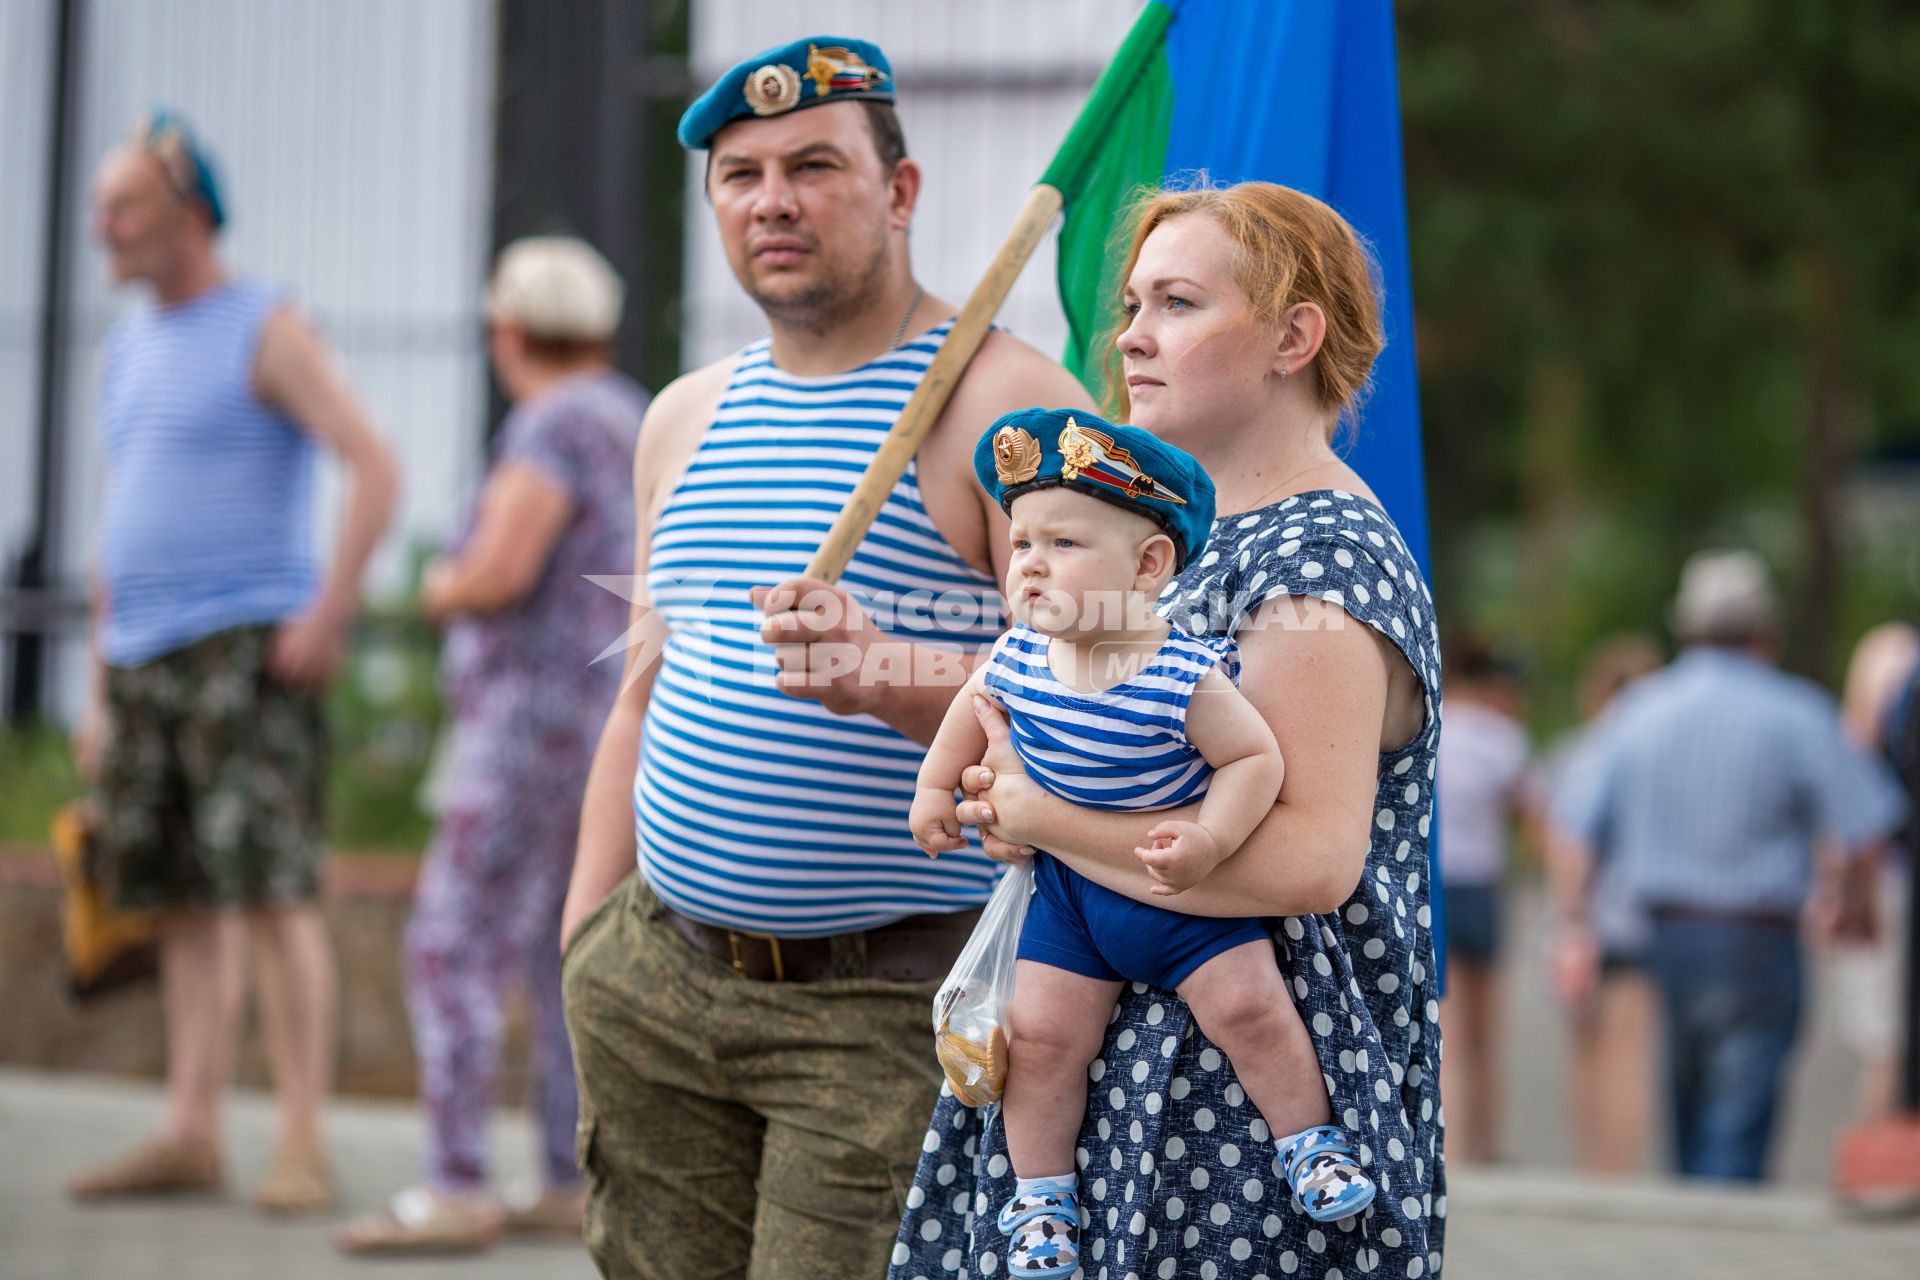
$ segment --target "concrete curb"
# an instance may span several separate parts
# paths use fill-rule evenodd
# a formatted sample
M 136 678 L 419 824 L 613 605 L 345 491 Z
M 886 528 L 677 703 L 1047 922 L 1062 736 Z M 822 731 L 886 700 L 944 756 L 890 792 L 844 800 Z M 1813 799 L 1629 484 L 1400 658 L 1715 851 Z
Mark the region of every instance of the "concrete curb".
M 1449 1171 L 1449 1210 L 1459 1212 L 1514 1214 L 1588 1221 L 1713 1228 L 1745 1231 L 1818 1232 L 1861 1221 L 1843 1214 L 1826 1195 L 1802 1189 L 1763 1185 L 1750 1189 L 1687 1184 L 1639 1178 L 1609 1179 L 1538 1169 L 1522 1171 Z

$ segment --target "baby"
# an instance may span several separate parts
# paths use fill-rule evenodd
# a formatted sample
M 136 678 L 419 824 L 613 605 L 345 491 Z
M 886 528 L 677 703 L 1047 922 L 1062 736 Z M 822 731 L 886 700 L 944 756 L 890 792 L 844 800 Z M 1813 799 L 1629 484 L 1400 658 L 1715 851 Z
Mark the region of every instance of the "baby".
M 986 745 L 972 699 L 998 700 L 1027 774 L 1048 791 L 1090 809 L 1159 811 L 1200 803 L 1192 821 L 1163 819 L 1145 829 L 1137 853 L 1153 880 L 1152 894 L 1173 897 L 1199 883 L 1240 845 L 1276 803 L 1284 769 L 1278 745 L 1262 716 L 1237 689 L 1238 657 L 1232 639 L 1189 636 L 1152 612 L 1170 577 L 1203 551 L 1214 517 L 1214 487 L 1197 461 L 1136 427 L 1110 425 L 1087 412 L 1033 409 L 1003 416 L 984 435 L 974 454 L 979 480 L 1012 517 L 1012 554 L 1006 591 L 1015 623 L 955 699 L 920 770 L 910 822 L 915 839 L 930 855 L 964 848 L 954 802 L 961 771 L 980 760 Z M 1376 1193 L 1346 1134 L 1334 1126 L 1316 1053 L 1277 966 L 1269 921 L 1179 914 L 1099 886 L 1042 851 L 1035 856 L 1036 887 L 1019 945 L 1003 1118 L 1017 1189 L 999 1215 L 1012 1273 L 1070 1275 L 1078 1262 L 1079 1201 L 1073 1153 L 1086 1108 L 1088 1075 L 1123 982 L 1138 981 L 1179 993 L 1203 1033 L 1225 1053 L 1277 1142 L 1281 1170 L 1307 1216 L 1324 1223 L 1362 1211 Z

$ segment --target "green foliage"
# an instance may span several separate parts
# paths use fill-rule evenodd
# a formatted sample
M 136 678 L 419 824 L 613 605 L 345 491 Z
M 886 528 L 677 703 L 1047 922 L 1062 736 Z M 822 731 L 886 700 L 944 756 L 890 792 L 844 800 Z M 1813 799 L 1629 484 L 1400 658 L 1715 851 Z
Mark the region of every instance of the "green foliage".
M 0 844 L 44 845 L 48 839 L 51 820 L 58 808 L 81 792 L 66 733 L 36 726 L 16 731 L 0 730 Z
M 417 852 L 424 848 L 432 823 L 419 802 L 441 717 L 438 687 L 438 636 L 415 621 L 378 617 L 363 629 L 346 672 L 331 694 L 329 712 L 333 757 L 330 793 L 330 838 L 335 847 Z
M 1402 0 L 1399 9 L 1401 73 L 1418 332 L 1439 590 L 1450 623 L 1520 638 L 1555 691 L 1595 637 L 1624 627 L 1658 631 L 1681 559 L 1707 542 L 1742 542 L 1768 552 L 1790 587 L 1801 665 L 1831 677 L 1845 641 L 1873 616 L 1913 609 L 1912 555 L 1846 527 L 1847 485 L 1861 455 L 1920 446 L 1920 172 L 1910 142 L 1920 111 L 1920 6 L 1895 0 L 1689 0 Z

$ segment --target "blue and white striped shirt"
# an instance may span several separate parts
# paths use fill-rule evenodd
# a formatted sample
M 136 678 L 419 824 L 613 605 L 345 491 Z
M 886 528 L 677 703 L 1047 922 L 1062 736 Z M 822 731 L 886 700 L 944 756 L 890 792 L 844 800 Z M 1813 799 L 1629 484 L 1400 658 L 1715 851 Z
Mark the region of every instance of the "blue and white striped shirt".
M 100 568 L 108 605 L 99 640 L 104 661 L 119 667 L 143 664 L 224 629 L 282 620 L 305 607 L 316 589 L 319 571 L 313 542 L 314 443 L 298 426 L 259 399 L 253 388 L 253 370 L 262 327 L 283 298 L 275 285 L 232 280 L 182 304 L 139 308 L 115 325 L 104 346 L 97 415 L 107 468 L 100 537 Z
M 1031 778 L 1052 793 L 1080 806 L 1108 810 L 1160 810 L 1182 806 L 1206 793 L 1213 770 L 1186 738 L 1185 723 L 1193 692 L 1206 673 L 1218 665 L 1237 683 L 1237 644 L 1229 637 L 1200 638 L 1172 628 L 1165 644 L 1137 674 L 1109 688 L 1088 694 L 1068 687 L 1055 676 L 1048 662 L 1049 637 L 1023 624 L 1016 624 L 994 649 L 983 682 L 1008 713 L 1011 739 Z
M 1554 799 L 1554 821 L 1589 843 L 1605 842 L 1608 858 L 1616 859 L 1622 889 L 1644 906 L 1744 912 L 1797 912 L 1807 901 L 1816 844 L 1831 838 L 1853 849 L 1889 833 L 1899 824 L 1905 805 L 1887 768 L 1845 740 L 1834 699 L 1817 686 L 1736 652 L 1696 648 L 1629 688 L 1583 743 Z
M 646 585 L 670 632 L 647 708 L 634 794 L 640 869 L 661 900 L 688 916 L 725 927 L 793 937 L 822 936 L 879 925 L 910 914 L 964 910 L 985 901 L 996 867 L 975 850 L 931 860 L 912 842 L 907 821 L 925 748 L 873 717 L 839 715 L 776 691 L 774 654 L 760 639 L 761 617 L 749 590 L 801 575 L 938 349 L 947 324 L 858 369 L 830 377 L 800 377 L 778 369 L 765 338 L 742 352 L 713 422 L 652 530 Z M 916 460 L 897 484 L 840 580 L 889 636 L 958 651 L 983 649 L 1001 632 L 1004 617 L 994 581 L 962 560 L 942 538 L 921 501 Z

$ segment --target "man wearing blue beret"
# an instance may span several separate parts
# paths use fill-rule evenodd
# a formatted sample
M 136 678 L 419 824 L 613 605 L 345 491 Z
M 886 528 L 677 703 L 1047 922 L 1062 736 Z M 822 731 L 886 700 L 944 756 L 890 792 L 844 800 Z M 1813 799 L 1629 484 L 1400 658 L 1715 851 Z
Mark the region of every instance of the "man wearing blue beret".
M 239 1039 L 248 964 L 256 976 L 280 1108 L 278 1152 L 253 1201 L 269 1213 L 314 1213 L 331 1205 L 335 1185 L 323 1150 L 322 1113 L 335 1051 L 335 962 L 320 904 L 324 869 L 327 766 L 324 693 L 347 657 L 364 570 L 392 516 L 400 480 L 393 454 L 284 286 L 227 271 L 218 239 L 229 214 L 209 155 L 183 115 L 156 107 L 102 160 L 93 189 L 94 226 L 116 284 L 140 284 L 151 296 L 118 319 L 101 344 L 95 415 L 104 469 L 93 602 L 91 698 L 75 738 L 80 767 L 95 778 L 103 869 L 117 905 L 159 916 L 168 1085 L 163 1130 L 114 1162 L 78 1173 L 68 1192 L 87 1201 L 213 1192 L 225 1184 L 223 1101 Z M 328 564 L 314 546 L 315 472 L 323 453 L 339 459 L 350 483 Z
M 907 240 L 922 180 L 895 115 L 896 75 L 879 48 L 860 40 L 820 35 L 762 52 L 726 72 L 682 117 L 679 140 L 708 154 L 706 190 L 731 268 L 772 331 L 740 352 L 669 384 L 649 408 L 635 460 L 640 592 L 627 681 L 604 731 L 588 789 L 566 921 L 565 993 L 581 1083 L 581 1152 L 590 1190 L 588 1246 L 608 1276 L 874 1277 L 884 1272 L 940 1075 L 929 1050 L 929 1005 L 993 883 L 993 867 L 974 849 L 930 864 L 907 829 L 919 764 L 948 704 L 1002 624 L 996 585 L 1006 570 L 1005 517 L 973 481 L 972 448 L 982 428 L 1005 412 L 1034 403 L 1085 406 L 1085 391 L 1057 365 L 1005 333 L 991 333 L 835 588 L 801 575 L 947 334 L 954 308 L 915 282 Z

